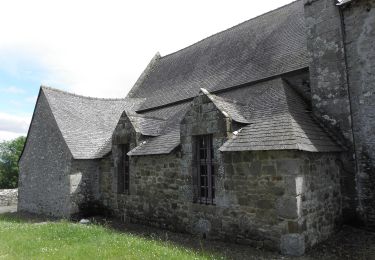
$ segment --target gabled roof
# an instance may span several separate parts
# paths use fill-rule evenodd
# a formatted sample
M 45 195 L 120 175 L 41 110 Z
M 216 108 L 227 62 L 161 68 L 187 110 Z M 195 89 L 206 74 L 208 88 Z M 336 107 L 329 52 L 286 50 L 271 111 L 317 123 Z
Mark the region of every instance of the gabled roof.
M 149 138 L 142 143 L 138 146 L 131 150 L 128 154 L 130 156 L 150 155 L 155 154 L 168 154 L 176 148 L 180 143 L 180 123 L 187 110 L 190 106 L 189 104 L 180 105 L 172 106 L 173 109 L 167 109 L 169 110 L 160 111 L 159 115 L 164 115 L 166 118 L 165 122 L 164 127 L 160 132 L 160 136 L 152 138 Z
M 215 105 L 221 111 L 234 121 L 245 124 L 239 133 L 225 143 L 220 149 L 220 151 L 241 151 L 264 150 L 300 150 L 312 152 L 331 152 L 342 151 L 342 149 L 318 123 L 314 119 L 307 105 L 302 97 L 298 94 L 285 82 L 280 78 L 241 88 L 217 95 L 211 94 L 206 90 L 202 88 L 202 93 L 208 97 Z M 184 105 L 174 105 L 174 109 L 181 108 L 181 112 L 175 114 L 168 119 L 168 122 L 174 122 L 175 126 L 158 137 L 148 139 L 143 143 L 128 153 L 128 155 L 135 156 L 157 154 L 168 154 L 180 144 L 180 138 L 178 124 L 182 118 L 181 114 L 190 108 L 188 104 Z M 158 110 L 167 110 L 165 108 Z
M 251 98 L 253 102 L 255 97 L 257 101 L 252 103 L 252 111 L 250 121 L 250 125 L 244 127 L 221 147 L 219 151 L 245 151 L 268 150 L 300 150 L 312 152 L 335 152 L 343 150 L 314 119 L 306 104 L 303 100 L 293 89 L 280 79 L 273 82 L 273 87 L 266 91 L 259 91 L 257 96 Z M 275 83 L 279 86 L 275 88 Z
M 143 101 L 139 99 L 105 99 L 86 97 L 43 86 L 41 89 L 46 97 L 57 124 L 66 143 L 72 154 L 75 159 L 91 159 L 100 158 L 111 151 L 111 138 L 114 130 L 122 113 L 126 109 L 134 109 Z
M 165 126 L 166 122 L 165 120 L 158 118 L 149 117 L 142 115 L 139 114 L 135 112 L 129 112 L 129 110 L 125 110 L 127 115 L 128 115 L 129 119 L 133 126 L 136 132 L 146 136 L 159 136 Z
M 215 105 L 220 111 L 233 120 L 239 123 L 248 124 L 249 122 L 247 118 L 246 120 L 246 116 L 249 116 L 250 109 L 247 105 L 239 104 L 232 100 L 225 99 L 216 95 L 209 93 L 206 89 L 202 88 L 201 89 L 202 93 L 204 93 Z
M 154 138 L 150 138 L 141 143 L 141 144 L 129 152 L 127 155 L 132 156 L 149 155 L 168 154 L 174 150 L 180 143 L 180 133 L 179 129 L 174 129 L 160 136 Z
M 101 158 L 111 150 L 112 134 L 122 113 L 126 113 L 134 127 L 135 131 L 145 136 L 145 141 L 127 154 L 132 155 L 170 154 L 180 143 L 179 125 L 193 98 L 197 96 L 200 90 L 209 98 L 222 113 L 239 123 L 245 124 L 240 132 L 225 143 L 219 150 L 224 151 L 265 150 L 294 149 L 315 152 L 340 151 L 341 149 L 330 137 L 328 133 L 315 121 L 304 101 L 280 76 L 290 72 L 302 71 L 307 72 L 308 64 L 303 1 L 300 0 L 240 24 L 203 40 L 179 51 L 163 57 L 157 54 L 152 60 L 133 88 L 125 99 L 100 99 L 80 96 L 50 88 L 42 87 L 62 135 L 75 159 L 88 159 Z
M 211 92 L 260 80 L 308 67 L 303 1 L 300 0 L 240 24 L 222 32 L 216 34 L 181 50 L 158 59 L 154 61 L 146 76 L 142 77 L 142 82 L 137 82 L 136 88 L 131 91 L 128 97 L 147 98 L 138 111 L 145 110 L 188 99 L 197 96 L 201 87 Z

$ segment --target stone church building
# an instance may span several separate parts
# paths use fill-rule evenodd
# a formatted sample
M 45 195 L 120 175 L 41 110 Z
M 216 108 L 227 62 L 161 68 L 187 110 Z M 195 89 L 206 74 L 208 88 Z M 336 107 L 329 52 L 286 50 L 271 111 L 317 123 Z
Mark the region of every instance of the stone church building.
M 20 160 L 19 210 L 67 218 L 79 213 L 83 206 L 98 204 L 123 220 L 199 235 L 204 238 L 226 240 L 278 250 L 286 254 L 300 254 L 331 235 L 343 223 L 358 223 L 370 229 L 375 226 L 375 0 L 299 0 L 211 36 L 174 53 L 164 56 L 156 54 L 126 97 L 121 99 L 104 99 L 85 97 L 46 87 L 41 87 L 23 153 Z

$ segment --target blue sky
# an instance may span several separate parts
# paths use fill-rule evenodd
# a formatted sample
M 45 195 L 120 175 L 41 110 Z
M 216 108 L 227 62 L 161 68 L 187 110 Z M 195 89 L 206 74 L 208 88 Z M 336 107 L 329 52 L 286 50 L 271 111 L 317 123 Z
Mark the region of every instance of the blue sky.
M 33 110 L 41 81 L 41 80 L 47 72 L 41 68 L 36 64 L 29 63 L 21 60 L 15 71 L 0 70 L 0 111 L 2 112 L 11 114 L 15 116 L 24 116 L 29 115 Z
M 50 0 L 14 0 L 1 2 L 0 15 L 0 140 L 8 140 L 27 133 L 39 88 L 41 84 L 88 96 L 121 98 L 125 96 L 156 52 L 160 52 L 162 56 L 178 50 L 220 31 L 291 2 L 292 0 L 262 1 L 237 0 L 233 2 L 225 0 L 195 0 L 185 1 L 163 0 L 159 1 L 145 0 L 132 1 L 112 0 L 85 1 L 67 0 L 62 1 Z
M 39 89 L 42 80 L 49 73 L 33 60 L 25 55 L 20 56 L 11 52 L 0 54 L 0 136 L 0 140 L 5 139 L 6 140 L 14 138 L 20 135 L 24 135 L 27 131 L 28 127 L 36 101 Z

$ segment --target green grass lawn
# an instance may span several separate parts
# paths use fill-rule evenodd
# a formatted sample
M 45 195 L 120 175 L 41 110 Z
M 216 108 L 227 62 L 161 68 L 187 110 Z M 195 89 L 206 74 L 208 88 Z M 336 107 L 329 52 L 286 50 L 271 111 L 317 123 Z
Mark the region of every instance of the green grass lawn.
M 132 234 L 126 233 L 119 233 L 103 226 L 91 224 L 89 225 L 82 225 L 66 221 L 54 222 L 48 222 L 44 224 L 37 224 L 25 221 L 17 217 L 6 215 L 0 215 L 0 259 L 179 259 L 212 259 L 216 257 L 206 252 L 195 251 L 157 239 L 146 238 Z

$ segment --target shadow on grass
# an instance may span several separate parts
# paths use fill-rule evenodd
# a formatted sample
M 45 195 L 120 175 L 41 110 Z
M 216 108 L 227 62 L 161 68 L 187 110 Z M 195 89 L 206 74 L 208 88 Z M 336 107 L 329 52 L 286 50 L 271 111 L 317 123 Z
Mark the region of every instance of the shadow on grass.
M 185 233 L 178 233 L 164 229 L 131 223 L 126 223 L 114 218 L 109 219 L 99 218 L 94 218 L 93 222 L 99 225 L 101 225 L 118 233 L 128 233 L 149 240 L 160 241 L 182 248 L 184 248 L 198 252 L 205 252 L 214 257 L 214 259 L 287 259 L 287 257 L 281 255 L 277 252 L 268 251 L 261 248 L 255 248 L 248 245 L 234 244 L 233 241 L 226 242 L 215 240 L 204 239 L 200 237 Z
M 157 241 L 178 247 L 192 250 L 198 253 L 203 253 L 210 256 L 214 259 L 289 259 L 289 257 L 282 256 L 277 252 L 272 252 L 244 245 L 208 240 L 193 236 L 189 234 L 177 233 L 157 228 L 136 224 L 122 222 L 116 219 L 91 218 L 91 223 L 120 234 L 129 234 L 146 240 Z M 375 259 L 375 233 L 365 231 L 348 226 L 344 226 L 341 230 L 329 239 L 307 252 L 305 256 L 291 259 L 309 260 L 314 259 Z M 0 215 L 0 221 L 4 221 L 16 223 L 28 223 L 53 222 L 61 220 L 44 216 L 26 213 L 7 213 Z
M 129 234 L 145 240 L 160 242 L 183 249 L 191 250 L 199 254 L 201 253 L 208 256 L 213 259 L 279 259 L 282 257 L 276 252 L 269 252 L 247 246 L 222 242 L 218 241 L 206 240 L 193 236 L 189 234 L 177 233 L 157 228 L 137 224 L 125 223 L 116 219 L 90 218 L 92 224 L 100 226 L 106 229 L 119 234 Z M 28 223 L 32 224 L 44 222 L 60 222 L 60 220 L 40 215 L 25 213 L 8 213 L 4 214 L 0 214 L 0 221 L 5 221 L 15 223 Z
M 150 240 L 162 241 L 183 248 L 185 248 L 200 252 L 205 252 L 211 255 L 216 259 L 297 259 L 301 260 L 324 259 L 338 260 L 347 259 L 375 259 L 375 233 L 348 226 L 343 226 L 341 230 L 333 235 L 327 240 L 311 249 L 302 257 L 291 257 L 279 255 L 279 252 L 272 252 L 259 248 L 255 248 L 250 246 L 230 243 L 234 241 L 225 242 L 209 240 L 205 240 L 201 238 L 192 236 L 191 234 L 177 233 L 157 228 L 136 224 L 122 222 L 117 219 L 111 219 L 95 218 L 93 222 L 119 233 L 127 233 Z

